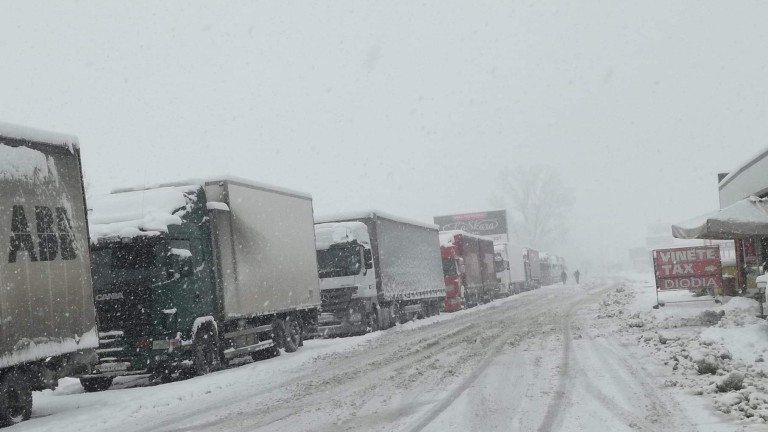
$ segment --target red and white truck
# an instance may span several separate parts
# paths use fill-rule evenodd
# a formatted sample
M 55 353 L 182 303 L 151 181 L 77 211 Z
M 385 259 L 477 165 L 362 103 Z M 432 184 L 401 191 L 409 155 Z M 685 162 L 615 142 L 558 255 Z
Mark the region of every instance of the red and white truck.
M 472 307 L 491 300 L 497 288 L 497 281 L 495 267 L 495 254 L 493 240 L 458 230 L 440 232 L 441 253 L 446 290 L 445 311 L 450 312 L 456 311 L 466 307 Z

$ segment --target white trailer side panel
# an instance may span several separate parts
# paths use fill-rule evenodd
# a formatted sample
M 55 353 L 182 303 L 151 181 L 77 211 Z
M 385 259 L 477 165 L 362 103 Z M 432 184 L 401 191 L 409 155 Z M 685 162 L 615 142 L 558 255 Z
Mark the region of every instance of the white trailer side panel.
M 378 259 L 382 291 L 386 299 L 413 299 L 445 296 L 445 290 L 438 230 L 391 220 L 381 217 L 375 217 L 376 237 L 378 245 Z
M 219 262 L 219 280 L 223 294 L 223 311 L 226 319 L 231 319 L 290 310 L 318 307 L 320 303 L 317 268 L 313 214 L 311 198 L 230 180 L 206 182 L 207 200 L 227 203 L 229 210 L 214 210 L 213 223 L 215 247 Z
M 89 245 L 79 152 L 76 145 L 51 145 L 18 138 L 23 130 L 12 138 L 4 137 L 0 127 L 0 239 L 3 243 L 0 251 L 0 368 L 98 346 L 89 257 Z
M 511 279 L 511 283 L 525 282 L 526 278 L 525 271 L 525 265 L 523 256 L 524 254 L 524 250 L 521 246 L 511 243 L 506 244 L 507 249 L 509 264 Z

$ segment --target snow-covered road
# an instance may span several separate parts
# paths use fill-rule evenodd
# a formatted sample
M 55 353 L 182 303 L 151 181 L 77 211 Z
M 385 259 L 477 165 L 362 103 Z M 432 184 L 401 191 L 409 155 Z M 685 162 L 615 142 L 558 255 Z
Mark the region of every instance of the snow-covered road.
M 298 352 L 180 382 L 149 387 L 144 379 L 125 380 L 107 392 L 86 395 L 75 380 L 64 380 L 57 391 L 36 393 L 33 419 L 12 429 L 20 431 L 209 431 L 426 431 L 511 430 L 516 431 L 733 430 L 726 422 L 703 408 L 703 402 L 685 400 L 663 385 L 665 371 L 638 346 L 614 334 L 619 318 L 597 319 L 597 307 L 603 295 L 617 288 L 618 280 L 606 279 L 575 286 L 551 286 L 453 314 L 445 314 L 361 337 L 310 341 Z

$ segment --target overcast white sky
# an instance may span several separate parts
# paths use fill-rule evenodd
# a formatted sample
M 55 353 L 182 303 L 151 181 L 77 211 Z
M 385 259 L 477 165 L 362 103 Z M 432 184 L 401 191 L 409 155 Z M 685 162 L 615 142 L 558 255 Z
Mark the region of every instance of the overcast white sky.
M 716 172 L 729 170 L 768 144 L 767 4 L 756 1 L 418 1 L 331 1 L 238 1 L 214 2 L 0 1 L 0 120 L 79 135 L 86 170 L 94 190 L 226 173 L 313 193 L 317 214 L 373 207 L 429 222 L 434 215 L 487 209 L 498 170 L 521 164 L 549 164 L 558 169 L 575 194 L 569 238 L 558 251 L 573 263 L 585 258 L 626 257 L 628 247 L 642 243 L 648 222 L 682 220 L 717 207 Z

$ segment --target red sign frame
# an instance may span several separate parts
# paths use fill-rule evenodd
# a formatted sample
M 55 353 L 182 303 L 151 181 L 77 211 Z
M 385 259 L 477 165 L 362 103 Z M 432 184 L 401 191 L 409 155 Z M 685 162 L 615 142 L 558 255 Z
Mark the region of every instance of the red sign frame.
M 653 250 L 654 269 L 656 278 L 656 286 L 658 291 L 687 290 L 717 288 L 723 288 L 722 275 L 722 266 L 719 246 L 697 246 L 691 247 Z

